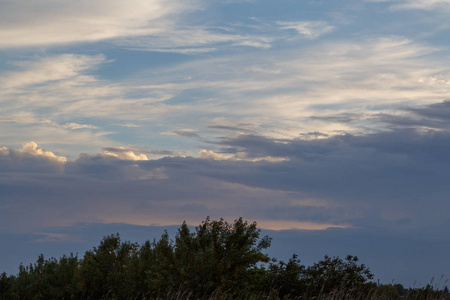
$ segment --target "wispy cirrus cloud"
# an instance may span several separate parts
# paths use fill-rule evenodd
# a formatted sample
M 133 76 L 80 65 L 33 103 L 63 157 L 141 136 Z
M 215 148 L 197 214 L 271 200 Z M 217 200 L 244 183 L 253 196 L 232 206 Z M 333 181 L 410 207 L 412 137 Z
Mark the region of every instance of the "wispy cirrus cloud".
M 98 148 L 115 145 L 108 137 L 120 130 L 139 130 L 143 126 L 167 133 L 159 138 L 173 138 L 177 136 L 195 137 L 197 145 L 214 139 L 219 133 L 214 126 L 224 126 L 229 129 L 238 124 L 253 124 L 240 131 L 245 134 L 248 130 L 261 135 L 281 138 L 286 137 L 292 138 L 310 132 L 330 135 L 361 130 L 374 130 L 372 115 L 409 103 L 424 104 L 448 98 L 448 86 L 450 70 L 433 55 L 441 50 L 398 37 L 327 43 L 307 47 L 300 52 L 287 51 L 280 59 L 267 61 L 250 55 L 229 56 L 218 58 L 205 58 L 167 68 L 156 69 L 139 75 L 139 79 L 119 82 L 104 79 L 93 73 L 111 62 L 103 55 L 61 55 L 39 58 L 34 61 L 15 63 L 18 69 L 4 73 L 8 79 L 2 84 L 9 87 L 0 91 L 0 98 L 3 108 L 0 119 L 38 125 L 40 131 L 49 131 L 51 126 L 73 131 L 67 138 L 81 130 L 88 134 L 102 136 L 104 143 Z M 333 116 L 340 114 L 359 116 L 345 122 Z M 134 124 L 139 121 L 139 127 L 119 126 L 114 124 Z M 204 98 L 183 96 L 199 92 Z M 34 136 L 28 136 L 24 140 L 31 140 L 40 135 L 33 132 Z M 196 129 L 179 131 L 179 127 Z M 227 134 L 235 134 L 240 132 L 228 130 Z M 238 74 L 233 71 L 237 68 L 242 71 Z M 42 139 L 37 142 L 53 143 Z M 372 110 L 373 103 L 377 103 L 376 109 Z M 87 138 L 85 143 L 93 143 Z
M 315 39 L 334 30 L 335 28 L 334 26 L 330 25 L 326 22 L 322 21 L 293 21 L 289 22 L 285 21 L 278 21 L 277 24 L 283 29 L 292 29 L 296 31 L 301 35 L 308 39 Z
M 187 30 L 184 25 L 183 28 L 176 28 L 171 32 L 165 32 L 161 34 L 155 34 L 151 36 L 140 37 L 118 40 L 116 44 L 134 50 L 144 51 L 169 52 L 184 54 L 198 54 L 210 52 L 229 47 L 249 47 L 266 49 L 270 48 L 275 38 L 262 33 L 259 35 L 244 35 L 235 33 L 231 30 L 227 32 L 218 32 L 212 28 L 199 28 L 193 27 Z
M 442 8 L 450 9 L 450 1 L 446 0 L 406 0 L 392 1 L 393 0 L 387 2 L 393 2 L 392 8 L 395 9 L 414 9 L 431 10 L 435 9 Z
M 177 95 L 185 90 L 196 91 L 212 98 L 201 102 L 186 103 L 186 112 L 192 111 L 197 117 L 183 120 L 185 127 L 199 128 L 197 120 L 204 120 L 206 127 L 216 124 L 230 127 L 237 123 L 246 124 L 253 124 L 252 130 L 262 134 L 280 137 L 293 137 L 303 133 L 316 132 L 333 135 L 345 132 L 372 129 L 371 116 L 383 110 L 390 111 L 401 105 L 409 103 L 417 105 L 439 101 L 449 96 L 447 85 L 449 70 L 441 61 L 439 54 L 442 49 L 414 42 L 403 37 L 391 37 L 385 38 L 361 39 L 353 41 L 326 42 L 297 51 L 288 51 L 275 61 L 258 59 L 249 55 L 231 56 L 224 58 L 198 60 L 194 63 L 187 63 L 168 69 L 158 75 L 160 80 L 171 77 L 179 78 L 195 74 L 193 78 L 168 84 L 153 85 L 149 87 Z M 354 115 L 350 122 L 329 118 L 338 114 Z M 241 70 L 237 75 L 233 70 L 237 68 Z M 195 124 L 189 121 L 195 119 Z M 220 114 L 220 118 L 214 118 Z
M 157 115 L 166 110 L 178 109 L 177 105 L 169 106 L 162 104 L 169 97 L 158 92 L 152 93 L 146 93 L 139 97 L 134 96 L 130 98 L 126 96 L 134 87 L 103 80 L 91 73 L 109 62 L 103 55 L 90 56 L 86 55 L 62 54 L 58 55 L 38 57 L 37 59 L 12 63 L 15 69 L 3 72 L 5 80 L 1 82 L 0 101 L 2 108 L 0 115 L 0 122 L 3 122 L 5 130 L 1 131 L 0 135 L 4 143 L 19 144 L 26 140 L 37 139 L 39 143 L 73 145 L 76 141 L 80 147 L 96 144 L 97 149 L 103 146 L 111 145 L 107 136 L 111 134 L 110 130 L 105 129 L 105 122 L 114 124 L 121 123 L 129 124 L 137 119 L 147 118 L 150 113 Z M 29 130 L 20 130 L 19 126 L 26 126 Z M 125 127 L 130 129 L 139 127 Z
M 68 54 L 64 54 L 62 55 L 38 58 L 38 60 L 14 62 L 13 63 L 19 70 L 6 72 L 0 86 L 7 91 L 12 88 L 23 87 L 33 85 L 37 85 L 71 79 L 78 79 L 79 82 L 88 82 L 93 80 L 93 77 L 86 74 L 84 76 L 80 76 L 87 71 L 95 69 L 101 64 L 106 62 L 105 56 L 100 54 L 95 56 Z
M 176 130 L 172 130 L 164 132 L 161 134 L 168 135 L 174 135 L 178 136 L 191 137 L 200 138 L 200 136 L 199 135 L 195 133 L 193 129 L 178 129 Z
M 24 0 L 17 1 L 5 1 L 1 2 L 0 19 L 0 48 L 18 47 L 44 45 L 51 45 L 80 42 L 90 42 L 129 36 L 139 36 L 170 31 L 173 24 L 172 20 L 177 14 L 198 8 L 198 1 L 179 1 L 173 0 L 167 1 L 153 0 L 144 2 L 140 1 L 130 1 L 126 3 L 121 1 L 71 1 L 57 2 L 49 0 L 30 3 Z
M 89 42 L 108 41 L 118 46 L 141 51 L 170 52 L 185 54 L 196 54 L 215 51 L 220 47 L 229 46 L 267 48 L 271 46 L 271 38 L 263 35 L 245 35 L 238 33 L 218 31 L 213 27 L 196 25 L 183 15 L 204 9 L 205 5 L 201 0 L 193 0 L 186 1 L 172 0 L 168 1 L 152 0 L 144 3 L 138 0 L 125 3 L 118 1 L 75 1 L 71 0 L 59 3 L 49 0 L 41 1 L 30 5 L 26 0 L 3 2 L 0 12 L 0 49 L 23 47 L 50 46 Z
M 76 130 L 79 129 L 98 129 L 98 127 L 93 125 L 85 124 L 80 124 L 72 122 L 68 123 L 62 125 L 50 120 L 39 120 L 31 118 L 19 118 L 15 119 L 0 119 L 0 122 L 22 123 L 25 124 L 38 124 L 49 125 L 51 126 L 64 128 Z
M 216 153 L 210 150 L 201 150 L 199 153 L 199 158 L 204 159 L 219 160 L 242 161 L 247 161 L 256 162 L 260 161 L 271 162 L 280 162 L 287 161 L 290 159 L 286 157 L 263 156 L 261 157 L 250 157 L 244 152 L 238 152 L 234 154 L 230 155 L 231 154 L 226 154 Z

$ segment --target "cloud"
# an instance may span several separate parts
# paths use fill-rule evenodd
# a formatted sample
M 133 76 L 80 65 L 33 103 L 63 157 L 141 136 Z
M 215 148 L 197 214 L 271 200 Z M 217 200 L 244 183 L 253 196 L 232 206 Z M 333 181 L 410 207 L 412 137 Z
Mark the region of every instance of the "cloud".
M 52 56 L 38 57 L 34 60 L 13 63 L 14 69 L 2 74 L 5 79 L 0 84 L 0 101 L 2 108 L 0 115 L 0 121 L 6 123 L 0 137 L 3 142 L 14 145 L 20 144 L 24 141 L 33 139 L 42 144 L 76 145 L 86 151 L 98 151 L 99 147 L 117 144 L 109 140 L 109 135 L 113 132 L 103 129 L 110 123 L 129 124 L 133 121 L 147 119 L 150 114 L 155 114 L 154 122 L 163 117 L 163 111 L 171 111 L 180 109 L 179 105 L 168 105 L 160 103 L 167 99 L 167 95 L 161 95 L 158 91 L 145 93 L 141 97 L 137 96 L 135 87 L 105 81 L 91 74 L 101 65 L 109 63 L 103 55 L 96 55 L 92 56 L 84 55 L 65 54 Z M 67 147 L 67 154 L 76 149 Z M 28 130 L 19 130 L 25 126 Z
M 248 157 L 246 153 L 244 152 L 237 153 L 233 155 L 225 155 L 213 152 L 214 151 L 208 150 L 201 150 L 199 153 L 199 158 L 204 159 L 220 160 L 224 160 L 241 161 L 241 160 L 246 161 L 259 162 L 257 161 L 276 162 L 281 162 L 289 160 L 288 158 L 284 157 L 274 157 L 270 156 L 258 157 Z
M 109 147 L 103 149 L 103 153 L 101 154 L 108 156 L 116 157 L 123 160 L 148 160 L 147 156 L 145 154 L 139 153 L 141 154 L 136 154 L 134 149 L 128 149 L 124 147 Z
M 7 48 L 30 47 L 105 41 L 130 49 L 143 51 L 170 52 L 185 54 L 196 54 L 215 51 L 222 46 L 269 48 L 271 44 L 271 38 L 263 36 L 256 36 L 233 33 L 225 33 L 212 27 L 193 25 L 186 16 L 193 12 L 203 10 L 205 5 L 202 1 L 194 0 L 185 1 L 173 0 L 166 1 L 154 0 L 144 2 L 136 0 L 126 2 L 101 0 L 94 3 L 85 0 L 79 1 L 72 0 L 56 3 L 51 0 L 46 0 L 30 5 L 24 0 L 4 2 L 0 16 L 0 48 Z
M 177 130 L 171 130 L 161 133 L 164 135 L 171 135 L 187 137 L 192 138 L 197 138 L 201 139 L 201 137 L 197 134 L 194 132 L 193 131 L 195 130 L 189 129 L 179 129 Z
M 36 234 L 40 237 L 32 242 L 36 243 L 40 243 L 57 242 L 68 242 L 72 241 L 72 242 L 77 240 L 77 237 L 73 235 L 66 234 L 60 233 L 47 233 L 41 232 L 43 233 L 38 233 Z
M 133 50 L 142 51 L 169 52 L 184 54 L 199 54 L 216 51 L 228 47 L 247 47 L 267 49 L 271 47 L 274 38 L 262 34 L 258 35 L 246 35 L 230 32 L 225 33 L 215 31 L 214 28 L 208 28 L 184 26 L 181 28 L 174 27 L 171 31 L 158 33 L 149 36 L 128 38 L 129 39 L 122 39 L 116 42 L 120 46 Z
M 22 70 L 20 71 L 15 71 L 4 74 L 5 78 L 0 85 L 4 88 L 8 89 L 18 87 L 25 87 L 30 85 L 34 85 L 70 79 L 77 79 L 81 81 L 88 82 L 93 80 L 93 78 L 89 76 L 80 76 L 80 73 L 97 68 L 101 64 L 107 62 L 103 55 L 90 56 L 86 55 L 64 54 L 63 55 L 48 57 L 44 57 L 34 61 L 28 61 L 16 62 L 15 65 Z
M 226 131 L 237 132 L 251 132 L 251 129 L 245 127 L 250 127 L 248 126 L 242 125 L 238 126 L 217 125 L 209 125 L 208 128 L 220 130 Z
M 78 129 L 98 129 L 98 127 L 93 125 L 83 124 L 74 123 L 74 122 L 63 124 L 65 125 L 60 125 L 53 121 L 49 120 L 39 120 L 31 118 L 18 118 L 14 119 L 0 119 L 0 122 L 25 123 L 23 124 L 39 124 L 50 125 L 56 127 L 71 129 L 75 130 Z
M 229 159 L 225 157 L 224 156 L 217 153 L 212 152 L 214 151 L 201 150 L 199 153 L 199 157 L 203 159 L 223 160 Z
M 46 151 L 41 148 L 34 142 L 30 142 L 23 145 L 23 149 L 22 152 L 33 156 L 41 156 L 46 158 L 50 160 L 54 160 L 61 163 L 66 162 L 66 158 L 65 157 L 57 156 L 53 153 L 49 151 Z
M 389 129 L 395 128 L 405 130 L 415 130 L 421 132 L 434 132 L 447 131 L 450 119 L 450 103 L 447 99 L 446 101 L 420 106 L 407 106 L 399 107 L 399 109 L 391 114 L 387 113 L 374 114 L 371 117 L 374 122 L 382 122 L 387 124 Z
M 268 60 L 249 54 L 230 55 L 218 58 L 204 58 L 163 68 L 156 68 L 139 75 L 139 79 L 119 82 L 104 79 L 93 73 L 111 62 L 104 55 L 62 55 L 39 57 L 34 61 L 19 62 L 14 65 L 16 69 L 5 73 L 4 89 L 0 92 L 0 101 L 3 107 L 0 118 L 4 120 L 35 120 L 48 123 L 37 123 L 34 131 L 20 132 L 21 139 L 16 138 L 15 145 L 49 131 L 44 125 L 56 124 L 74 129 L 63 133 L 68 136 L 62 138 L 70 145 L 77 137 L 89 153 L 96 153 L 100 147 L 118 145 L 112 139 L 127 131 L 128 136 L 134 128 L 148 128 L 144 135 L 149 139 L 155 138 L 153 132 L 164 132 L 171 135 L 165 137 L 165 141 L 174 141 L 174 136 L 188 136 L 193 138 L 189 143 L 210 141 L 217 137 L 212 126 L 240 127 L 242 133 L 251 133 L 277 138 L 293 138 L 303 133 L 316 132 L 331 135 L 349 132 L 376 130 L 371 119 L 374 114 L 388 112 L 400 104 L 428 104 L 448 97 L 446 90 L 448 69 L 434 58 L 437 49 L 398 37 L 384 38 L 322 43 L 303 47 L 301 51 L 285 51 L 276 61 Z M 56 138 L 47 137 L 36 141 L 40 143 L 59 143 L 61 134 Z M 360 116 L 349 122 L 344 122 L 334 116 Z M 88 136 L 102 139 L 94 149 Z M 112 124 L 133 124 L 139 122 L 139 127 L 108 126 Z M 10 144 L 14 136 L 3 134 L 3 139 Z M 180 131 L 180 128 L 195 128 L 196 131 Z M 83 129 L 85 140 L 81 142 L 81 131 L 74 128 Z M 250 126 L 236 126 L 236 124 L 253 124 Z M 236 74 L 236 67 L 243 71 Z M 176 152 L 182 149 L 168 149 Z
M 139 125 L 129 123 L 126 123 L 128 124 L 113 124 L 116 126 L 124 127 L 135 128 L 142 127 Z
M 371 121 L 374 114 L 395 111 L 398 106 L 407 104 L 422 105 L 439 101 L 448 97 L 447 78 L 450 70 L 441 62 L 440 49 L 399 37 L 391 36 L 379 38 L 363 38 L 339 41 L 325 41 L 319 44 L 302 46 L 301 50 L 289 51 L 276 54 L 269 51 L 266 56 L 276 55 L 276 60 L 257 58 L 253 54 L 202 59 L 177 65 L 154 74 L 156 79 L 162 82 L 172 81 L 172 84 L 156 84 L 147 87 L 160 90 L 174 95 L 173 99 L 185 104 L 183 112 L 191 118 L 181 116 L 184 127 L 195 128 L 202 137 L 208 137 L 199 125 L 210 126 L 235 126 L 235 124 L 253 124 L 249 129 L 256 134 L 278 138 L 293 138 L 303 133 L 316 132 L 332 135 L 348 132 L 374 131 L 384 124 Z M 183 102 L 186 91 L 189 95 L 202 94 L 205 101 Z M 242 70 L 238 73 L 232 71 L 237 69 Z
M 392 5 L 393 10 L 394 9 L 415 9 L 430 10 L 440 8 L 448 8 L 450 4 L 450 1 L 446 0 L 401 0 L 399 1 L 395 1 L 399 3 L 397 3 Z
M 11 115 L 19 115 L 13 119 L 20 119 L 23 112 L 35 112 L 41 109 L 46 109 L 56 122 L 61 115 L 69 115 L 73 118 L 78 117 L 106 117 L 125 122 L 131 120 L 129 113 L 134 111 L 133 120 L 142 119 L 150 111 L 160 113 L 166 109 L 176 109 L 177 105 L 168 106 L 160 103 L 171 98 L 168 94 L 157 91 L 147 91 L 146 87 L 136 86 L 129 86 L 105 81 L 90 73 L 95 70 L 101 65 L 108 62 L 103 55 L 96 55 L 92 56 L 84 55 L 65 54 L 38 58 L 34 61 L 26 61 L 14 64 L 21 69 L 4 73 L 6 80 L 1 83 L 5 88 L 0 93 L 0 101 L 4 104 L 5 110 L 1 113 L 10 115 L 6 119 L 11 119 Z M 145 96 L 140 97 L 135 95 L 141 90 L 145 90 Z M 134 93 L 133 97 L 128 97 L 130 93 Z M 96 107 L 95 111 L 91 107 Z
M 94 156 L 83 154 L 76 160 L 64 162 L 62 170 L 45 170 L 41 161 L 57 162 L 47 151 L 23 167 L 23 160 L 10 160 L 11 168 L 2 167 L 3 172 L 10 172 L 0 174 L 0 194 L 1 204 L 6 209 L 1 212 L 0 226 L 20 231 L 46 226 L 69 225 L 79 222 L 88 222 L 123 223 L 141 225 L 159 224 L 163 225 L 178 224 L 181 219 L 196 223 L 206 216 L 235 218 L 237 214 L 260 216 L 261 221 L 267 219 L 267 228 L 270 224 L 270 218 L 263 217 L 262 213 L 271 207 L 274 198 L 287 203 L 295 201 L 296 205 L 310 205 L 310 200 L 301 201 L 296 195 L 286 194 L 282 191 L 251 187 L 205 176 L 204 172 L 209 169 L 230 170 L 242 162 L 228 161 L 213 162 L 209 160 L 186 157 L 168 157 L 157 160 L 132 160 L 131 150 L 122 148 L 107 148 L 105 152 L 114 153 L 118 156 L 100 154 Z M 336 224 L 316 220 L 286 220 L 285 226 L 302 229 L 323 228 L 330 226 L 341 226 L 340 221 Z M 2 148 L 2 162 L 9 152 L 19 154 L 23 152 Z M 30 152 L 40 153 L 34 145 L 26 148 L 26 155 L 34 157 Z M 257 162 L 241 161 L 246 164 L 258 163 L 264 165 L 267 161 L 261 160 Z M 16 216 L 19 212 L 28 217 L 26 221 Z M 256 203 L 259 207 L 255 214 L 253 207 Z
M 1 172 L 16 172 L 28 171 L 30 172 L 59 173 L 63 171 L 64 165 L 67 160 L 66 157 L 55 155 L 53 152 L 44 150 L 38 146 L 35 142 L 29 142 L 24 144 L 22 150 L 14 150 L 7 147 L 0 147 L 0 160 Z
M 47 0 L 31 3 L 25 0 L 3 2 L 0 17 L 0 44 L 1 48 L 60 44 L 80 42 L 90 42 L 127 36 L 140 36 L 168 31 L 171 26 L 170 19 L 183 12 L 195 9 L 197 1 L 167 1 L 153 0 L 144 2 L 136 0 L 126 2 L 118 1 L 75 1 L 71 0 L 62 2 Z
M 224 137 L 216 145 L 226 150 L 219 152 L 201 150 L 198 159 L 190 157 L 167 157 L 156 160 L 148 160 L 134 148 L 118 147 L 105 148 L 102 155 L 81 155 L 77 160 L 66 162 L 64 166 L 64 177 L 77 178 L 87 191 L 100 199 L 117 199 L 112 202 L 123 210 L 120 200 L 123 196 L 128 199 L 135 197 L 134 204 L 165 211 L 175 219 L 186 213 L 194 219 L 217 210 L 232 216 L 240 211 L 260 220 L 283 220 L 288 224 L 313 224 L 317 227 L 341 226 L 368 227 L 374 226 L 389 227 L 395 226 L 397 230 L 418 230 L 423 227 L 434 229 L 446 222 L 445 215 L 435 213 L 435 205 L 445 206 L 444 198 L 448 196 L 447 184 L 441 180 L 446 177 L 448 161 L 446 150 L 449 132 L 442 126 L 437 130 L 420 131 L 420 118 L 412 127 L 391 127 L 390 131 L 356 135 L 348 134 L 317 138 L 275 139 L 268 137 L 242 134 Z M 101 217 L 106 222 L 137 222 L 142 225 L 147 224 L 146 214 L 151 210 L 135 210 L 132 205 L 119 217 L 114 207 Z M 441 110 L 445 102 L 412 109 L 411 115 L 423 116 L 423 122 L 430 119 L 430 110 Z M 36 145 L 26 146 L 26 153 L 38 153 L 48 161 L 52 159 L 50 154 L 38 151 Z M 196 205 L 203 208 L 196 211 L 183 210 L 184 205 Z M 428 199 L 429 207 L 423 207 L 424 196 Z M 392 114 L 391 123 L 402 118 Z M 225 201 L 223 197 L 232 194 L 234 199 Z M 95 209 L 89 216 L 93 217 L 100 213 Z M 220 201 L 224 201 L 229 205 L 223 206 Z M 122 187 L 125 192 L 117 192 Z M 257 202 L 258 210 L 253 207 Z M 380 121 L 387 122 L 384 117 Z
M 84 124 L 80 124 L 71 122 L 72 123 L 66 123 L 63 127 L 76 130 L 79 129 L 98 129 L 98 127 L 93 125 Z
M 417 115 L 421 116 L 425 119 L 439 120 L 444 122 L 447 123 L 450 119 L 450 101 L 448 100 L 442 102 L 430 104 L 420 108 L 406 107 L 404 109 L 413 113 Z
M 264 136 L 243 134 L 224 137 L 214 145 L 230 152 L 201 151 L 199 158 L 170 156 L 153 160 L 130 160 L 129 154 L 134 157 L 146 151 L 131 147 L 111 147 L 103 149 L 117 156 L 100 154 L 94 155 L 82 154 L 75 160 L 62 162 L 32 143 L 20 151 L 3 147 L 0 153 L 0 225 L 4 232 L 40 233 L 31 240 L 41 240 L 38 244 L 64 242 L 66 235 L 47 235 L 42 233 L 70 234 L 69 230 L 58 231 L 57 227 L 77 228 L 77 224 L 132 224 L 142 226 L 179 224 L 184 220 L 193 225 L 197 224 L 207 216 L 232 220 L 239 216 L 257 221 L 260 227 L 276 230 L 297 229 L 296 233 L 329 249 L 355 254 L 364 253 L 373 258 L 370 247 L 364 248 L 372 240 L 398 245 L 407 240 L 436 245 L 447 239 L 450 226 L 448 216 L 450 191 L 448 187 L 450 135 L 447 125 L 433 130 L 420 130 L 420 122 L 435 120 L 446 121 L 447 101 L 418 107 L 403 107 L 403 112 L 418 122 L 412 127 L 391 126 L 389 131 L 308 138 L 276 139 Z M 274 162 L 259 158 L 284 157 L 290 159 Z M 330 246 L 335 239 L 347 241 L 336 248 Z M 391 122 L 406 116 L 391 114 Z M 278 237 L 289 233 L 279 230 Z
M 278 21 L 277 24 L 281 26 L 281 29 L 292 29 L 297 31 L 301 35 L 308 39 L 315 39 L 321 36 L 334 30 L 336 28 L 323 21 L 298 21 L 294 22 Z
M 264 229 L 277 230 L 291 230 L 295 229 L 306 230 L 325 230 L 331 228 L 348 228 L 348 225 L 325 224 L 323 223 L 305 222 L 286 221 L 282 220 L 263 220 L 259 222 L 259 227 Z

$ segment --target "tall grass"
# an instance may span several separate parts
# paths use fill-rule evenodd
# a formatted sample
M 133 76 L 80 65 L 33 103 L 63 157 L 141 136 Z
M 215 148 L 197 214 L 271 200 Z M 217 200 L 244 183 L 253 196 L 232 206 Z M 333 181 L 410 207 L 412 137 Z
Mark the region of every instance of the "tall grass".
M 358 288 L 352 289 L 347 289 L 337 288 L 328 293 L 321 292 L 317 295 L 309 295 L 305 294 L 301 296 L 288 296 L 280 297 L 277 291 L 273 290 L 267 293 L 255 293 L 250 290 L 236 292 L 229 290 L 225 291 L 221 290 L 217 290 L 210 295 L 202 297 L 183 290 L 182 286 L 176 291 L 166 293 L 163 295 L 148 295 L 141 298 L 130 298 L 125 300 L 450 300 L 450 294 L 437 289 L 437 285 L 433 286 L 430 284 L 423 288 L 415 288 L 406 290 L 404 294 L 400 295 L 397 289 L 394 285 L 381 285 L 372 284 L 365 289 Z M 115 300 L 117 299 L 105 296 L 103 300 Z

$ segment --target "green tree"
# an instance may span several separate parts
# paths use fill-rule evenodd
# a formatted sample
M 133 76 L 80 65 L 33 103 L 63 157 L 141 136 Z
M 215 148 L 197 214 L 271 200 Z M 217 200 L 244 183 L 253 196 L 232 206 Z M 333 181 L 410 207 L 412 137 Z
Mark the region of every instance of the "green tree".
M 358 265 L 359 258 L 356 256 L 349 255 L 343 260 L 338 257 L 333 257 L 325 256 L 324 259 L 307 268 L 305 272 L 304 282 L 308 287 L 308 295 L 312 294 L 317 295 L 321 293 L 326 294 L 336 290 L 340 290 L 349 291 L 362 288 L 368 280 L 373 279 L 373 275 L 367 267 L 364 264 Z
M 82 261 L 80 271 L 81 281 L 79 287 L 82 295 L 87 298 L 98 299 L 107 296 L 114 298 L 119 298 L 126 297 L 128 293 L 126 270 L 133 252 L 137 251 L 139 245 L 128 242 L 121 243 L 119 234 L 104 237 L 99 246 L 90 251 L 86 252 Z
M 266 287 L 272 290 L 276 290 L 280 298 L 289 297 L 301 297 L 305 290 L 305 285 L 302 280 L 304 275 L 305 270 L 305 266 L 300 264 L 300 261 L 295 253 L 287 263 L 273 259 L 273 262 L 269 264 L 267 272 L 267 282 Z
M 15 299 L 13 291 L 14 284 L 16 279 L 15 276 L 8 276 L 4 271 L 0 276 L 0 300 L 3 299 Z
M 254 281 L 255 276 L 259 271 L 257 264 L 261 262 L 269 262 L 269 257 L 261 252 L 270 246 L 270 239 L 266 236 L 260 239 L 260 231 L 256 226 L 255 222 L 250 224 L 241 218 L 230 224 L 223 220 L 213 221 L 208 218 L 197 227 L 195 233 L 191 233 L 186 224 L 182 225 L 177 234 L 175 242 L 175 254 L 179 283 L 183 285 L 196 295 L 201 296 L 207 295 L 219 290 L 226 291 L 238 291 L 250 288 L 260 283 Z
M 350 255 L 343 259 L 328 256 L 306 269 L 295 254 L 287 263 L 271 259 L 262 252 L 271 245 L 271 240 L 268 236 L 261 237 L 256 222 L 249 223 L 240 218 L 230 224 L 222 219 L 213 222 L 209 217 L 192 231 L 184 221 L 173 242 L 166 231 L 159 240 L 147 241 L 141 246 L 135 243 L 122 242 L 118 234 L 104 237 L 100 242 L 99 246 L 87 251 L 81 259 L 73 255 L 47 259 L 41 254 L 35 263 L 25 267 L 21 264 L 17 276 L 9 276 L 5 273 L 0 274 L 0 299 L 14 300 L 19 299 L 168 299 L 192 298 L 249 299 L 258 299 L 267 297 L 271 299 L 313 298 L 326 296 L 334 291 L 362 291 L 367 295 L 366 290 L 372 288 L 376 296 L 393 298 L 398 295 L 395 286 L 378 287 L 366 282 L 374 277 L 368 268 L 358 262 L 358 258 Z M 429 285 L 427 288 L 409 291 L 409 295 L 420 297 L 443 296 L 445 292 L 433 290 Z

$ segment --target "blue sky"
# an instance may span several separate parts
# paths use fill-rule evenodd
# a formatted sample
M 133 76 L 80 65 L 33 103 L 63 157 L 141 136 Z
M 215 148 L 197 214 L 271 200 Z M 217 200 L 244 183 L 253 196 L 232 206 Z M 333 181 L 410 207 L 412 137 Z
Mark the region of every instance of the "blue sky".
M 8 272 L 15 272 L 19 262 L 30 263 L 38 254 L 55 255 L 89 249 L 103 236 L 119 231 L 127 238 L 141 241 L 158 235 L 162 228 L 187 222 L 196 226 L 207 216 L 232 221 L 240 216 L 254 221 L 274 238 L 273 255 L 286 260 L 295 251 L 306 264 L 327 255 L 358 255 L 383 282 L 397 281 L 408 285 L 428 283 L 432 277 L 449 276 L 450 192 L 450 142 L 450 71 L 449 30 L 450 0 L 352 0 L 348 1 L 238 0 L 57 1 L 0 0 L 0 234 L 2 238 L 0 265 Z

